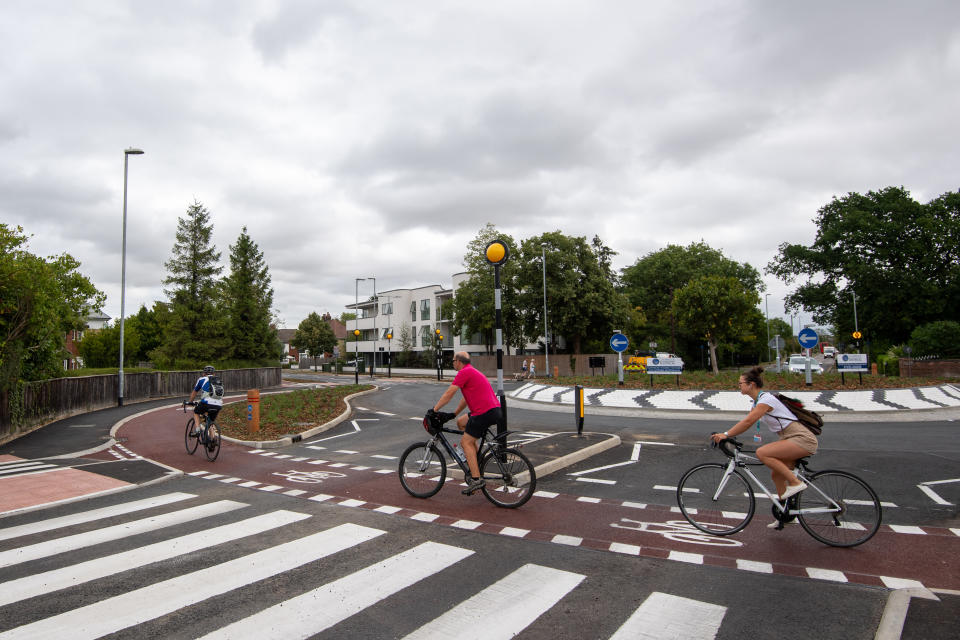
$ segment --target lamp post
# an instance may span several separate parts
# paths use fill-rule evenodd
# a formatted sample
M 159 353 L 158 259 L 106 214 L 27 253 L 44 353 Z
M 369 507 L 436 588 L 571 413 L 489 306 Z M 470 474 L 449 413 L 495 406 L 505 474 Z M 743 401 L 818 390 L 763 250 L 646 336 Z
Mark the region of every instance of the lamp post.
M 374 324 L 374 335 L 373 354 L 371 368 L 370 377 L 374 379 L 377 351 L 377 327 L 376 322 L 379 309 L 376 287 L 376 278 L 374 277 L 369 278 L 373 281 Z
M 497 393 L 501 406 L 501 420 L 498 424 L 497 431 L 498 436 L 505 433 L 507 422 L 507 406 L 503 383 L 503 345 L 501 295 L 500 274 L 500 267 L 509 259 L 509 246 L 500 239 L 489 242 L 485 249 L 485 256 L 488 262 L 494 266 L 494 289 L 496 340 L 497 352 Z
M 124 175 L 123 198 L 122 231 L 122 252 L 120 330 L 120 339 L 118 379 L 118 406 L 122 407 L 124 398 L 124 326 L 125 304 L 125 275 L 127 200 L 128 159 L 130 155 L 140 155 L 144 153 L 141 149 L 129 148 L 124 151 Z
M 768 292 L 765 296 L 765 314 L 767 333 L 768 359 L 769 361 L 771 355 L 769 341 L 770 343 L 770 336 L 769 313 L 769 305 L 768 300 L 770 295 Z
M 354 332 L 355 340 L 355 358 L 354 362 L 355 366 L 355 384 L 358 384 L 359 369 L 358 348 L 358 338 L 360 333 L 358 328 L 359 316 L 358 291 L 358 285 L 359 281 L 363 281 L 367 278 L 355 278 L 355 328 Z
M 545 372 L 548 378 L 550 377 L 549 354 L 549 339 L 547 315 L 546 277 L 545 249 L 548 243 L 541 243 L 542 251 L 543 288 L 544 322 L 545 354 Z
M 386 336 L 388 340 L 388 356 L 387 360 L 388 364 L 388 378 L 392 376 L 392 351 L 391 347 L 392 333 L 387 333 Z

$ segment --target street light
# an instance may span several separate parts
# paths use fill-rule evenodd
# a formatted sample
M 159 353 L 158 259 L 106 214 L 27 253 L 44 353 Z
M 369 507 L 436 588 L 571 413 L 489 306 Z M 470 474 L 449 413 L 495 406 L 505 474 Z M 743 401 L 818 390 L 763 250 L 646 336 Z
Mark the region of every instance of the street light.
M 367 278 L 355 278 L 355 328 L 354 332 L 355 340 L 355 358 L 354 362 L 355 368 L 355 384 L 358 384 L 359 369 L 358 352 L 358 337 L 360 333 L 358 328 L 359 316 L 358 291 L 358 285 L 359 281 L 363 281 Z
M 376 321 L 379 310 L 376 288 L 376 278 L 374 277 L 369 278 L 373 281 L 373 300 L 374 308 L 373 306 L 374 314 L 373 312 L 374 320 L 373 332 L 374 338 L 372 363 L 371 368 L 370 377 L 374 379 L 377 351 L 377 340 Z
M 391 341 L 393 336 L 391 332 L 386 333 L 386 337 L 388 340 L 388 378 L 392 377 L 392 354 Z
M 546 284 L 546 276 L 545 249 L 548 243 L 541 243 L 542 251 L 543 288 L 544 322 L 545 354 L 545 372 L 548 378 L 550 377 L 549 354 L 549 339 L 547 319 L 547 307 Z
M 768 362 L 770 359 L 770 337 L 769 314 L 769 308 L 768 299 L 771 294 L 767 293 L 765 296 L 765 305 L 766 311 L 765 311 L 767 334 L 768 356 Z
M 120 339 L 119 369 L 118 380 L 118 406 L 123 407 L 124 391 L 124 326 L 125 304 L 125 275 L 127 200 L 127 189 L 128 159 L 130 155 L 140 155 L 144 153 L 141 149 L 129 148 L 124 151 L 124 176 L 123 199 L 122 232 L 122 257 L 121 282 Z
M 435 353 L 437 373 L 437 379 L 439 382 L 442 378 L 442 348 L 441 344 L 442 338 L 441 332 L 438 327 L 435 331 L 435 341 L 436 353 Z

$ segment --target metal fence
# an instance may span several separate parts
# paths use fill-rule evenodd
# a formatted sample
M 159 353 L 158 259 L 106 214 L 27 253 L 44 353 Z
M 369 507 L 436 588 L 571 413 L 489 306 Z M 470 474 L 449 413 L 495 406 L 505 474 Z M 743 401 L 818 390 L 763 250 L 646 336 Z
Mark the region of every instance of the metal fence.
M 70 416 L 116 406 L 118 393 L 118 374 L 63 378 L 19 384 L 14 391 L 0 392 L 0 443 L 40 425 Z M 202 371 L 174 371 L 170 372 L 124 373 L 124 403 L 132 403 L 173 396 L 188 396 L 198 378 L 202 375 Z M 224 370 L 218 372 L 226 391 L 233 392 L 276 387 L 281 384 L 281 369 L 277 367 Z

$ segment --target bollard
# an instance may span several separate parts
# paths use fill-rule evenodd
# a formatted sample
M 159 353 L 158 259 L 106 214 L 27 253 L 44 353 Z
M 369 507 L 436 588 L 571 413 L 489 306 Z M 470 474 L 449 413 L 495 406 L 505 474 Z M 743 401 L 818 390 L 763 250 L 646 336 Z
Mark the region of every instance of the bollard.
M 574 390 L 575 392 L 574 402 L 575 414 L 575 424 L 576 422 L 578 436 L 582 436 L 584 420 L 584 387 L 580 385 L 576 385 Z
M 559 366 L 554 364 L 553 369 L 553 375 L 554 379 L 559 377 Z
M 259 390 L 255 389 L 252 389 L 247 391 L 248 413 L 247 417 L 249 424 L 249 433 L 254 434 L 259 433 L 259 421 L 260 417 L 259 413 L 260 403 L 260 397 Z

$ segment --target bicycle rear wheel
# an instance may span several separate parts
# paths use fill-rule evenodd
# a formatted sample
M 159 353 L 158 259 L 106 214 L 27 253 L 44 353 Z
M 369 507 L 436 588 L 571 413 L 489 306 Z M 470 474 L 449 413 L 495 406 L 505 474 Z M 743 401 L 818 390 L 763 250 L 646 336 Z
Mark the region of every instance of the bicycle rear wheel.
M 218 458 L 221 446 L 221 438 L 219 430 L 215 423 L 211 422 L 207 427 L 206 436 L 207 434 L 207 443 L 204 449 L 207 459 L 212 462 Z M 211 431 L 215 434 L 211 436 Z
M 491 450 L 485 455 L 480 463 L 480 473 L 486 484 L 482 489 L 485 497 L 497 506 L 508 508 L 516 508 L 526 503 L 536 490 L 536 475 L 534 467 L 527 457 L 517 449 L 506 448 L 499 451 Z
M 401 456 L 398 470 L 400 481 L 403 487 L 410 495 L 420 498 L 428 498 L 436 494 L 441 488 L 445 480 L 447 471 L 443 456 L 436 446 L 428 442 L 411 444 Z
M 706 463 L 694 467 L 687 471 L 680 480 L 677 490 L 677 500 L 681 512 L 688 522 L 701 531 L 716 535 L 730 535 L 743 529 L 750 522 L 755 510 L 755 499 L 754 494 L 746 479 L 739 471 L 734 470 L 728 476 L 726 465 L 715 463 Z
M 187 423 L 184 436 L 185 440 L 185 447 L 188 454 L 192 455 L 196 450 L 199 440 L 199 435 L 191 435 L 195 427 L 195 418 L 190 418 Z
M 843 471 L 829 470 L 819 472 L 810 477 L 810 486 L 797 496 L 800 511 L 798 518 L 801 525 L 811 536 L 827 545 L 841 547 L 853 547 L 869 540 L 879 528 L 882 517 L 882 508 L 878 497 L 871 487 L 854 475 Z M 812 509 L 824 510 L 819 513 L 803 513 Z

